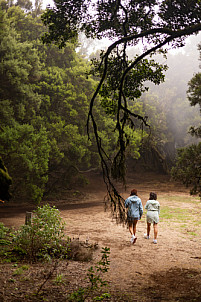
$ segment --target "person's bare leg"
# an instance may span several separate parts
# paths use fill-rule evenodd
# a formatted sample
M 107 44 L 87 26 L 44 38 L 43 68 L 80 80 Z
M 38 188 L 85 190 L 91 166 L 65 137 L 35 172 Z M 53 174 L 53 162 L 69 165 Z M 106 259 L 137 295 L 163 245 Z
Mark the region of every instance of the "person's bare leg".
M 148 223 L 147 221 L 147 236 L 150 236 L 151 223 Z
M 154 239 L 156 240 L 157 239 L 158 231 L 158 224 L 156 223 L 155 222 L 153 226 L 154 228 Z
M 133 222 L 128 222 L 128 225 L 129 231 L 131 235 L 131 244 L 135 243 L 133 242 L 136 241 L 135 236 L 133 232 L 133 228 L 134 230 L 133 226 Z
M 133 244 L 136 242 L 137 238 L 135 235 L 136 233 L 136 227 L 138 220 L 134 220 L 133 223 L 133 229 L 134 239 Z
M 128 222 L 129 231 L 132 237 L 133 233 L 134 235 L 133 230 L 133 223 L 132 222 Z
M 133 233 L 135 237 L 136 231 L 136 227 L 138 220 L 134 220 L 133 225 Z

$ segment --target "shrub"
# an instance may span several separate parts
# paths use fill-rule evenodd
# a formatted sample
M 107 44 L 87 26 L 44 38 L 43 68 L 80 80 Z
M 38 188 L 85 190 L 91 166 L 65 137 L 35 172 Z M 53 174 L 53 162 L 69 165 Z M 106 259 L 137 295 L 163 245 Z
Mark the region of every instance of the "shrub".
M 42 207 L 38 207 L 33 213 L 32 221 L 30 225 L 23 225 L 14 235 L 14 250 L 23 256 L 28 257 L 31 261 L 40 258 L 48 259 L 50 255 L 52 256 L 56 255 L 63 253 L 64 247 L 62 244 L 62 239 L 64 236 L 64 226 L 65 224 L 60 216 L 59 210 L 54 207 L 50 207 L 49 205 L 45 205 Z
M 7 227 L 5 227 L 3 223 L 0 223 L 0 239 L 2 239 L 6 238 L 7 234 L 9 230 Z
M 178 149 L 178 151 L 175 168 L 174 166 L 171 171 L 171 172 L 173 179 L 181 181 L 186 187 L 190 187 L 190 194 L 199 194 L 200 198 L 201 196 L 201 147 L 201 143 L 197 144 L 199 145 L 190 145 L 189 147 Z

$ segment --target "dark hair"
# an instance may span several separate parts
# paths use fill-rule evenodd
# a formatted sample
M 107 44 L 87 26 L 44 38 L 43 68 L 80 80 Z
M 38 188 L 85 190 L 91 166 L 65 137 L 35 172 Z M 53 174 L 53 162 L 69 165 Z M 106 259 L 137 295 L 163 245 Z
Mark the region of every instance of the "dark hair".
M 149 200 L 157 200 L 157 194 L 153 192 L 150 192 L 150 196 Z
M 131 190 L 131 194 L 129 195 L 133 196 L 131 195 L 136 195 L 137 197 L 137 191 L 138 190 L 135 189 Z

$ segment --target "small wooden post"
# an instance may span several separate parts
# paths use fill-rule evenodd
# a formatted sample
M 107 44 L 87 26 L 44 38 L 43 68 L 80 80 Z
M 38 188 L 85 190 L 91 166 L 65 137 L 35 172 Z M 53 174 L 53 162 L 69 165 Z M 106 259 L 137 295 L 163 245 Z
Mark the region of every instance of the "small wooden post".
M 32 212 L 26 212 L 25 223 L 25 225 L 31 225 L 32 216 Z

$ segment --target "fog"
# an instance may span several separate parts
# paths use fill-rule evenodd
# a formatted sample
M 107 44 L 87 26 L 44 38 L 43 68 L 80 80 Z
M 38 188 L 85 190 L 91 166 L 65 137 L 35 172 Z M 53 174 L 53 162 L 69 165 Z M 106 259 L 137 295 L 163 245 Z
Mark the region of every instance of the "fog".
M 194 74 L 200 71 L 199 67 L 200 63 L 199 58 L 198 44 L 201 43 L 201 34 L 198 35 L 190 37 L 186 39 L 186 44 L 184 47 L 177 49 L 170 49 L 165 59 L 162 55 L 160 55 L 153 57 L 157 62 L 168 65 L 168 69 L 165 73 L 165 81 L 159 85 L 155 85 L 150 83 L 145 83 L 149 88 L 148 92 L 143 94 L 141 100 L 148 105 L 144 105 L 145 113 L 149 118 L 151 126 L 155 123 L 154 127 L 159 127 L 158 132 L 163 132 L 159 138 L 158 137 L 159 145 L 163 148 L 162 152 L 169 153 L 168 157 L 174 158 L 176 150 L 176 148 L 185 147 L 193 143 L 198 143 L 199 140 L 188 133 L 191 126 L 197 127 L 200 123 L 200 110 L 199 106 L 191 107 L 187 97 L 188 82 L 191 80 Z M 88 58 L 95 56 L 98 57 L 100 48 L 107 48 L 109 41 L 104 39 L 102 43 L 91 40 L 87 40 L 84 36 L 80 36 L 80 41 L 81 45 L 79 50 L 81 54 Z M 159 115 L 161 119 L 164 119 L 162 128 L 160 130 L 160 126 L 151 114 L 153 114 L 150 110 L 146 111 L 146 108 L 150 108 L 150 105 L 157 107 L 156 111 Z M 131 48 L 128 53 L 130 58 L 134 57 L 141 49 L 135 48 Z M 167 150 L 165 146 L 168 146 L 171 150 Z
M 54 5 L 54 1 L 52 0 L 43 0 L 42 8 L 44 9 L 49 5 L 52 7 Z M 34 0 L 31 2 L 35 3 L 35 1 Z
M 165 59 L 162 55 L 160 55 L 153 57 L 159 63 L 168 65 L 168 69 L 165 73 L 165 82 L 158 85 L 147 83 L 146 86 L 149 86 L 149 91 L 142 97 L 144 98 L 156 101 L 159 105 L 161 110 L 165 112 L 169 134 L 169 137 L 172 137 L 171 140 L 177 147 L 183 147 L 197 141 L 188 133 L 190 125 L 198 126 L 200 122 L 200 110 L 199 106 L 191 107 L 187 97 L 188 82 L 191 80 L 194 74 L 200 71 L 199 64 L 200 66 L 198 44 L 201 43 L 201 33 L 200 35 L 188 37 L 186 40 L 186 44 L 184 47 L 176 49 L 170 49 Z M 84 36 L 80 36 L 80 41 L 81 45 L 79 51 L 84 57 L 96 56 L 97 58 L 100 48 L 107 48 L 109 41 L 104 39 L 102 43 L 84 38 Z M 130 58 L 134 57 L 139 50 L 138 48 L 130 48 L 128 54 Z
M 165 82 L 158 86 L 150 85 L 150 93 L 153 93 L 157 95 L 162 106 L 166 114 L 167 121 L 169 129 L 174 135 L 176 143 L 178 146 L 182 147 L 196 141 L 190 134 L 187 134 L 189 127 L 192 125 L 198 126 L 200 123 L 200 110 L 199 106 L 191 107 L 187 97 L 188 82 L 191 80 L 194 74 L 200 71 L 199 65 L 200 65 L 199 57 L 198 44 L 201 43 L 201 34 L 195 37 L 190 37 L 186 46 L 181 49 L 176 51 L 172 51 L 168 54 L 167 59 L 162 62 L 168 65 L 168 69 L 165 74 Z

